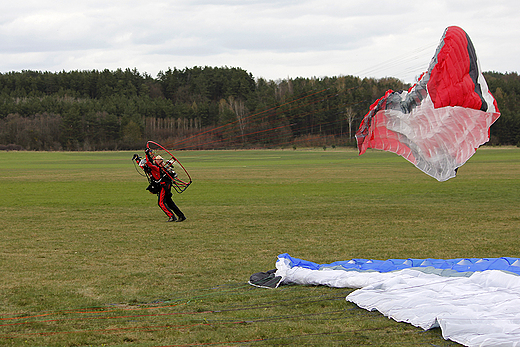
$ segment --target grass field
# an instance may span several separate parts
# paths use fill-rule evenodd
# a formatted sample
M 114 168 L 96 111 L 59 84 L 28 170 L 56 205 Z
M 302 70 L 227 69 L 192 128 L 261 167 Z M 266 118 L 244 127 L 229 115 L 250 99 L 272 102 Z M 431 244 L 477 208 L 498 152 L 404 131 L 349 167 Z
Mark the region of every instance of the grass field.
M 356 258 L 439 258 L 520 256 L 520 148 L 484 148 L 459 169 L 457 177 L 441 184 L 396 155 L 372 150 L 359 157 L 356 151 L 343 149 L 313 150 L 192 151 L 176 153 L 195 181 L 185 193 L 173 197 L 188 218 L 184 223 L 166 223 L 167 218 L 156 205 L 156 197 L 144 190 L 148 182 L 137 173 L 131 161 L 133 152 L 0 152 L 0 279 L 0 345 L 31 346 L 229 346 L 315 345 L 320 346 L 456 346 L 442 338 L 440 330 L 423 331 L 408 324 L 394 322 L 375 312 L 367 312 L 344 300 L 350 289 L 290 286 L 268 291 L 247 285 L 250 274 L 272 269 L 280 252 L 319 263 Z

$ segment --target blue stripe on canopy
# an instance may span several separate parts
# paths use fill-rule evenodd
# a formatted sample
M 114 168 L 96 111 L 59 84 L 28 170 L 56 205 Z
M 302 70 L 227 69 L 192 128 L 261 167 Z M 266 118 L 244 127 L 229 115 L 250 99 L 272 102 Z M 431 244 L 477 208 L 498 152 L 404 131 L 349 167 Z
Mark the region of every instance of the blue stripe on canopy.
M 491 258 L 461 258 L 445 260 L 443 259 L 394 259 L 382 260 L 360 259 L 353 259 L 346 261 L 337 261 L 330 264 L 318 264 L 308 261 L 292 257 L 285 252 L 277 257 L 289 260 L 292 268 L 296 266 L 313 270 L 320 270 L 326 268 L 332 268 L 348 270 L 367 271 L 388 272 L 410 268 L 432 267 L 438 269 L 447 269 L 459 272 L 472 272 L 490 270 L 499 270 L 508 271 L 520 275 L 520 259 L 511 257 Z

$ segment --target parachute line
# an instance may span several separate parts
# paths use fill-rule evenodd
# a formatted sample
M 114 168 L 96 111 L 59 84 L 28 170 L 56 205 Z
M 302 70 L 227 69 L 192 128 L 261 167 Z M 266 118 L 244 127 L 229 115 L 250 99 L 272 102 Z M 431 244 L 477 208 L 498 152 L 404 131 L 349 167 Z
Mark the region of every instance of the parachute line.
M 249 119 L 260 115 L 266 113 L 270 111 L 288 104 L 290 104 L 300 100 L 323 92 L 327 90 L 328 89 L 325 89 L 318 91 L 299 98 L 285 103 L 279 106 L 273 107 L 269 109 L 253 114 L 245 118 L 245 119 Z M 177 146 L 197 136 L 203 135 L 210 132 L 235 124 L 239 122 L 239 120 L 234 121 L 215 128 L 209 130 L 198 134 L 183 140 L 179 141 L 170 145 L 174 146 Z
M 347 107 L 367 102 L 363 101 L 354 103 L 337 105 L 326 109 L 327 117 L 334 115 L 335 121 L 315 123 L 311 119 L 327 119 L 316 114 L 312 111 L 313 105 L 326 102 L 359 87 L 355 86 L 338 92 L 323 94 L 328 88 L 303 95 L 279 105 L 264 110 L 220 126 L 205 130 L 179 141 L 169 143 L 168 147 L 180 150 L 192 149 L 217 148 L 220 143 L 224 148 L 249 144 L 254 145 L 266 142 L 278 146 L 298 142 L 298 134 L 302 134 L 301 141 L 307 141 L 305 135 L 310 135 L 312 139 L 313 128 L 321 133 L 337 133 L 338 127 L 343 137 L 343 128 L 347 129 L 347 117 L 337 119 L 337 114 L 345 113 Z M 306 126 L 298 126 L 298 119 L 305 119 Z M 296 135 L 296 142 L 292 139 Z

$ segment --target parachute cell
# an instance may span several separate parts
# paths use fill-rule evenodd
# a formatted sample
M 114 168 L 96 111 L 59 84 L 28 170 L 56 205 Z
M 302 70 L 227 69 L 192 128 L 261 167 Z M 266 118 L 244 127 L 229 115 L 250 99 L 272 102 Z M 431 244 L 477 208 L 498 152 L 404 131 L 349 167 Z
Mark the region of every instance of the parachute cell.
M 489 128 L 500 115 L 496 102 L 490 92 L 480 69 L 473 44 L 467 34 L 460 27 L 448 27 L 445 31 L 440 43 L 426 73 L 422 75 L 416 84 L 407 91 L 387 91 L 385 95 L 373 103 L 362 121 L 356 136 L 360 156 L 369 148 L 393 152 L 402 156 L 424 172 L 440 181 L 445 181 L 455 176 L 457 168 L 463 165 L 475 152 L 478 147 L 489 140 Z

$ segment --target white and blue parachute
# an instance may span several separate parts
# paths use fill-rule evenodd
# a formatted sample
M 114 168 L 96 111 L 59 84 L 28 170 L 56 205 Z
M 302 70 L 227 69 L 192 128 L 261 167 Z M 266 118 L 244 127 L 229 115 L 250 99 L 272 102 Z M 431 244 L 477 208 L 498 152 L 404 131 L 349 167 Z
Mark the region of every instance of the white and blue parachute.
M 520 259 L 507 257 L 498 258 L 420 259 L 394 259 L 382 260 L 354 259 L 326 264 L 318 264 L 281 253 L 276 263 L 276 269 L 266 272 L 252 275 L 249 283 L 256 286 L 275 288 L 283 284 L 320 285 L 341 288 L 351 288 L 358 289 L 347 295 L 346 300 L 370 311 L 375 310 L 399 322 L 406 322 L 426 330 L 440 326 L 444 338 L 468 346 L 520 346 Z

